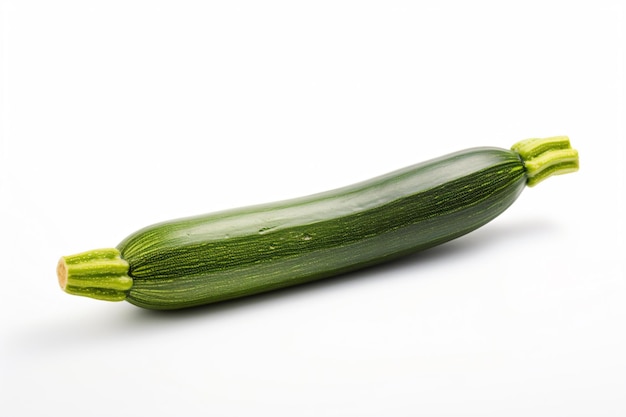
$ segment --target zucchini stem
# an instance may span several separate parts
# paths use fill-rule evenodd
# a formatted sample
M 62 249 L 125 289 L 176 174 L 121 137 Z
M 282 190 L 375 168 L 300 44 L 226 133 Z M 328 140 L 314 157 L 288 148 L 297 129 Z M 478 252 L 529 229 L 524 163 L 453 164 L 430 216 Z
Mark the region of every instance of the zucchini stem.
M 535 138 L 523 140 L 513 145 L 511 149 L 519 154 L 525 166 L 527 178 L 527 185 L 532 187 L 547 178 L 553 175 L 559 175 L 577 171 L 579 168 L 579 161 L 578 152 L 571 147 L 569 139 L 566 135 L 546 138 Z
M 133 286 L 133 279 L 128 275 L 129 264 L 121 258 L 119 250 L 112 248 L 93 250 L 60 258 L 57 268 L 57 274 L 60 286 L 66 293 L 84 296 L 107 301 L 121 301 L 125 299 L 128 291 Z

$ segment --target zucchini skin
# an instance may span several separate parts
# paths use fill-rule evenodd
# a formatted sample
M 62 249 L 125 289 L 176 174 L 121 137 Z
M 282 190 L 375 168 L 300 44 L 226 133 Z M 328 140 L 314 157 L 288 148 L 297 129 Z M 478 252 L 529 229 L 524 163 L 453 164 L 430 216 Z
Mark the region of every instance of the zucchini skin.
M 297 199 L 230 210 L 160 223 L 140 230 L 123 240 L 117 247 L 123 259 L 128 262 L 133 283 L 125 299 L 131 303 L 149 309 L 180 309 L 255 294 L 336 275 L 386 261 L 440 244 L 463 235 L 491 221 L 512 204 L 523 190 L 527 181 L 524 163 L 517 152 L 498 148 L 473 148 L 444 156 L 346 187 Z

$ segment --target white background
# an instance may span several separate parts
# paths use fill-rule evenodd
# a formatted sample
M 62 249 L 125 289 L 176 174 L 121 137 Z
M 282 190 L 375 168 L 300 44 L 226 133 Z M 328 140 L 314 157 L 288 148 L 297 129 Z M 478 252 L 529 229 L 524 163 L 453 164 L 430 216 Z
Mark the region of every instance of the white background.
M 624 225 L 624 88 L 625 20 L 622 1 L 452 2 L 346 1 L 20 1 L 2 1 L 2 139 L 0 151 L 0 280 L 0 415 L 12 416 L 626 416 L 626 293 Z M 155 314 L 124 303 L 109 303 L 63 294 L 56 281 L 55 268 L 58 256 L 113 245 L 138 228 L 162 220 L 303 195 L 345 185 L 456 150 L 482 145 L 508 147 L 519 139 L 567 134 L 581 154 L 580 172 L 551 179 L 525 192 L 506 213 L 480 230 L 448 244 L 392 264 L 288 290 L 181 312 Z

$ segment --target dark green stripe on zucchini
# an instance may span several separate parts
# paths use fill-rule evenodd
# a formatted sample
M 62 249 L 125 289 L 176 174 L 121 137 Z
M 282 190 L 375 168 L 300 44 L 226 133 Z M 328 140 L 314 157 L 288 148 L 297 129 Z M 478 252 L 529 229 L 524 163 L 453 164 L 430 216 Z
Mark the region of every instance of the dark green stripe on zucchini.
M 117 300 L 124 299 L 138 306 L 154 309 L 178 309 L 250 295 L 332 276 L 389 260 L 443 243 L 472 231 L 495 218 L 512 204 L 527 184 L 532 185 L 550 175 L 577 170 L 578 158 L 566 137 L 522 141 L 509 150 L 494 148 L 473 148 L 409 167 L 354 185 L 302 198 L 170 221 L 147 227 L 129 236 L 114 249 L 91 251 L 61 259 L 58 270 L 61 285 L 67 292 L 103 299 Z M 119 275 L 119 262 L 128 264 L 126 274 Z M 115 271 L 110 265 L 112 259 L 117 262 Z

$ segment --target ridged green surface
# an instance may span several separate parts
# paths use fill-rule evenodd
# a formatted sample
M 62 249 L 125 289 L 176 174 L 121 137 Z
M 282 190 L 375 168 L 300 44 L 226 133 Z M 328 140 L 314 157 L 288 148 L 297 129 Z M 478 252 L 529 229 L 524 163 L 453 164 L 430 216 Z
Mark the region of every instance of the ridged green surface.
M 475 148 L 442 157 L 344 188 L 298 199 L 166 222 L 145 228 L 130 236 L 118 245 L 122 258 L 128 261 L 133 284 L 125 300 L 142 307 L 157 309 L 176 309 L 234 298 L 315 280 L 381 262 L 436 245 L 463 235 L 485 224 L 503 212 L 518 196 L 527 182 L 524 165 L 517 152 L 495 148 Z
M 67 293 L 109 301 L 121 301 L 125 299 L 128 291 L 133 286 L 133 281 L 127 274 L 129 267 L 128 263 L 120 257 L 120 253 L 117 249 L 107 248 L 92 250 L 73 255 L 62 257 L 57 266 L 57 273 L 60 285 Z

